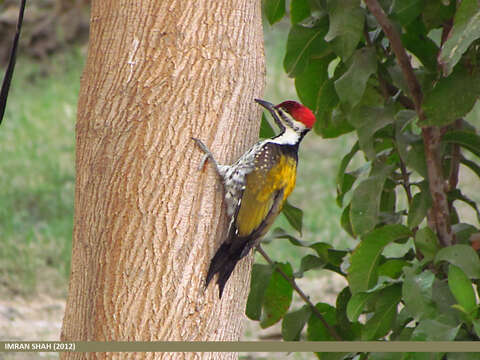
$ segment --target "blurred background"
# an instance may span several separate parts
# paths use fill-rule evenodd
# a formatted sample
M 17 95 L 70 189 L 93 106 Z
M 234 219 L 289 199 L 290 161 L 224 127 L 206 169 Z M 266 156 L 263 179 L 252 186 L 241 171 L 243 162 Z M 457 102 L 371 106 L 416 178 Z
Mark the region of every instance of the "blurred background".
M 80 78 L 85 59 L 88 36 L 89 0 L 36 0 L 27 2 L 17 64 L 3 124 L 0 128 L 0 340 L 57 340 L 59 336 L 70 270 L 75 172 L 75 128 L 77 100 Z M 341 248 L 353 247 L 355 243 L 341 228 L 339 222 L 341 211 L 336 204 L 335 178 L 340 158 L 348 152 L 354 140 L 352 136 L 325 140 L 311 133 L 301 146 L 297 186 L 289 201 L 304 210 L 302 239 L 306 241 L 324 241 Z M 289 27 L 288 20 L 271 27 L 265 24 L 265 48 L 267 64 L 267 86 L 264 98 L 274 103 L 297 98 L 293 81 L 286 76 L 283 70 L 283 59 Z M 3 74 L 14 34 L 20 1 L 0 0 L 0 66 Z M 314 301 L 334 302 L 337 293 L 343 286 L 341 280 L 322 274 L 320 269 L 319 277 L 299 280 L 300 284 Z M 265 250 L 277 261 L 290 261 L 294 267 L 298 267 L 302 253 L 310 251 L 291 246 L 288 241 L 275 239 L 265 246 Z M 244 339 L 275 339 L 279 329 L 260 330 L 256 324 L 249 324 Z M 281 215 L 275 223 L 290 232 L 295 233 Z M 33 358 L 28 353 L 14 359 Z M 48 358 L 57 354 L 43 354 Z

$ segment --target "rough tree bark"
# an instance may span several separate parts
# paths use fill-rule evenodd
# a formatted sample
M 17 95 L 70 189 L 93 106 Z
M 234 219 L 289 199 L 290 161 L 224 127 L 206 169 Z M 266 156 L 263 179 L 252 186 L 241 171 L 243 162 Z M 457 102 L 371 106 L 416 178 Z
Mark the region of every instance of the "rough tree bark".
M 129 341 L 142 340 L 184 340 L 188 341 L 237 340 L 241 334 L 252 258 L 244 259 L 234 273 L 220 302 L 217 287 L 212 285 L 204 292 L 204 281 L 209 262 L 225 233 L 226 223 L 221 190 L 211 165 L 204 173 L 198 170 L 201 154 L 190 136 L 200 137 L 222 162 L 230 163 L 253 143 L 258 134 L 260 110 L 252 100 L 262 95 L 265 76 L 260 1 L 236 0 L 180 0 L 162 1 L 154 0 L 132 1 L 97 0 L 92 2 L 90 39 L 86 66 L 82 77 L 76 132 L 76 167 L 77 171 L 72 268 L 67 304 L 61 340 Z M 198 354 L 190 356 L 233 358 L 235 354 Z M 83 358 L 85 354 L 63 352 L 63 358 Z M 104 353 L 97 353 L 98 358 L 110 357 Z M 157 353 L 157 357 L 172 355 Z

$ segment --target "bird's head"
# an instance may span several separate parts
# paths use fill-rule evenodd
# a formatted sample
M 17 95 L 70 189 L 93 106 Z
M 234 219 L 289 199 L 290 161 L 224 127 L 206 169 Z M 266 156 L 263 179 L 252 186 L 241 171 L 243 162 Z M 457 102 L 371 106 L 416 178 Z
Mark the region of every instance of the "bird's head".
M 255 101 L 269 111 L 277 124 L 282 130 L 291 129 L 298 133 L 305 133 L 310 130 L 311 130 L 316 120 L 315 116 L 311 110 L 305 106 L 295 101 L 289 100 L 276 105 L 274 105 L 266 101 L 259 99 L 255 99 Z

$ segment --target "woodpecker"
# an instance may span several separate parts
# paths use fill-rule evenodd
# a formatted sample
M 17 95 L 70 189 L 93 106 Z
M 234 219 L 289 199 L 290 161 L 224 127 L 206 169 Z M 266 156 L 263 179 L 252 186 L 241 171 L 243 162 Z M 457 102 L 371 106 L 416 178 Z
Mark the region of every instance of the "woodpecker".
M 227 214 L 230 218 L 229 228 L 225 240 L 212 258 L 206 278 L 206 288 L 214 276 L 218 273 L 217 283 L 219 287 L 219 295 L 221 299 L 224 288 L 238 261 L 247 255 L 251 249 L 256 247 L 282 209 L 283 205 L 295 186 L 299 143 L 313 126 L 316 120 L 314 115 L 310 109 L 295 101 L 285 101 L 277 105 L 256 98 L 255 101 L 269 111 L 280 130 L 279 134 L 275 137 L 257 142 L 232 165 L 222 165 L 217 162 L 213 155 L 200 139 L 192 138 L 205 155 L 200 165 L 201 170 L 208 159 L 212 162 L 224 186 Z

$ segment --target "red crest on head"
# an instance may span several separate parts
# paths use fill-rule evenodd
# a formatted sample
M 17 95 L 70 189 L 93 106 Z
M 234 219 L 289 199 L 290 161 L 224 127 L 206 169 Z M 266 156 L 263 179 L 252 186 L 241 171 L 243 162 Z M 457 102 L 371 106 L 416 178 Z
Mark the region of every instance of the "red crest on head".
M 288 100 L 290 101 L 285 101 L 275 106 L 277 108 L 281 108 L 286 111 L 296 120 L 301 122 L 310 129 L 312 128 L 316 120 L 315 116 L 311 110 L 305 106 L 295 101 Z

